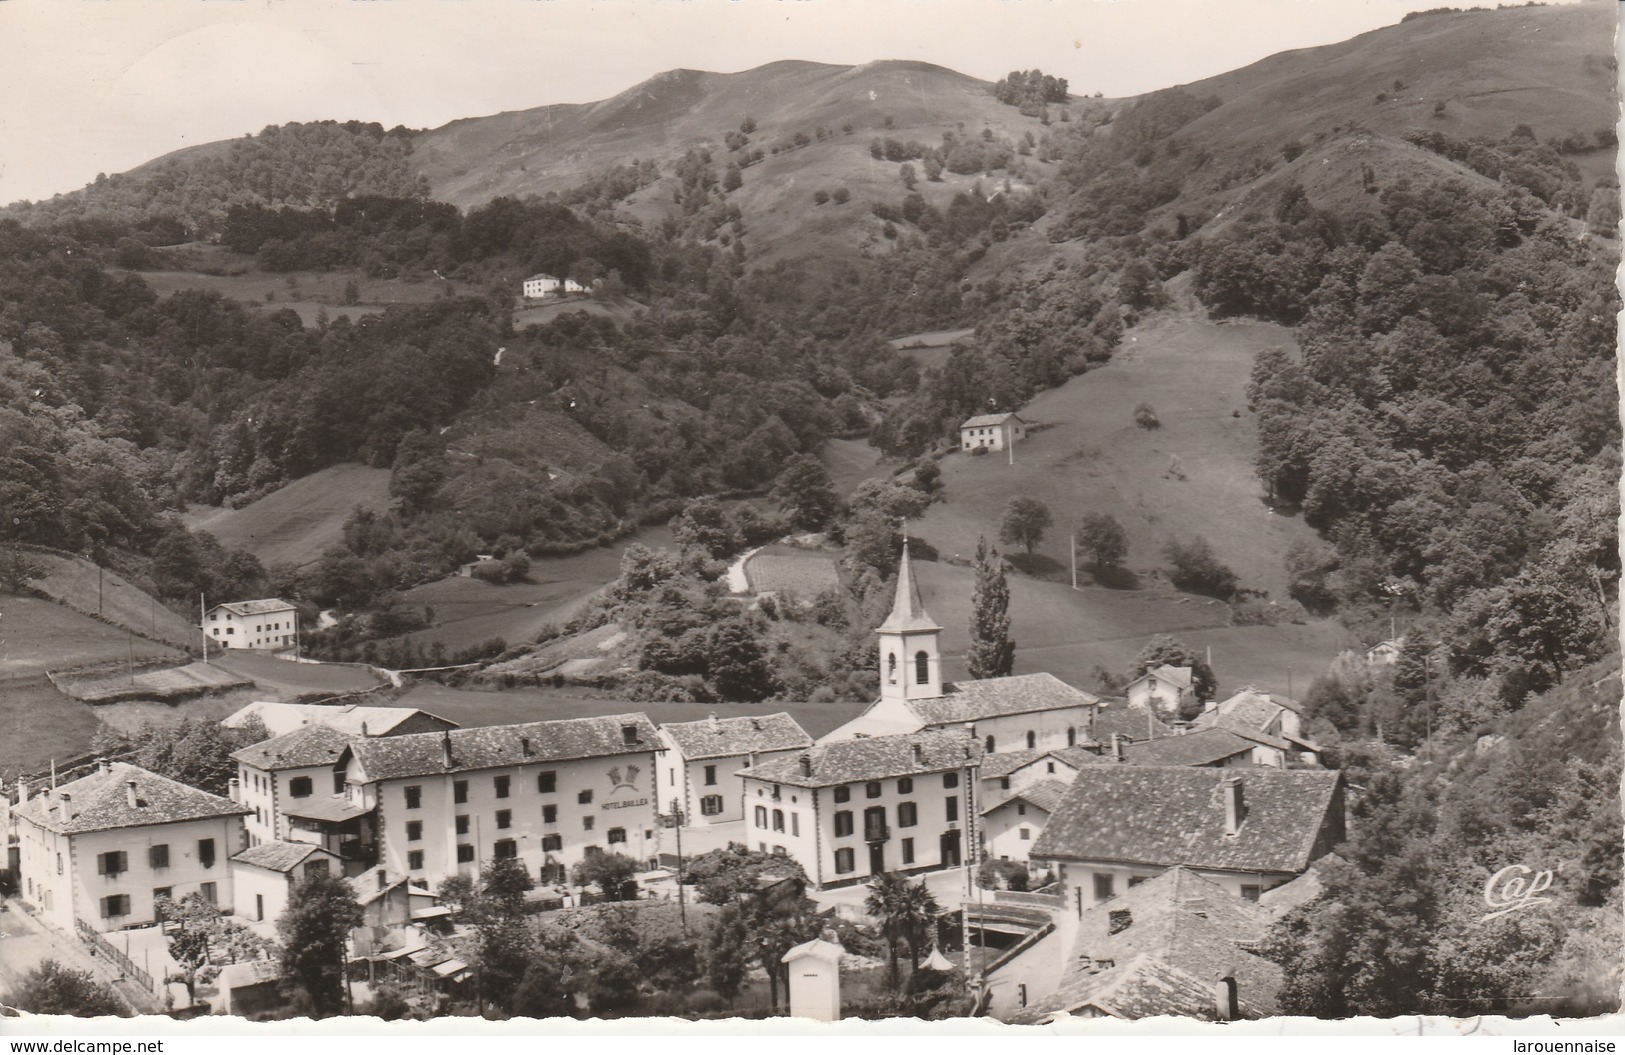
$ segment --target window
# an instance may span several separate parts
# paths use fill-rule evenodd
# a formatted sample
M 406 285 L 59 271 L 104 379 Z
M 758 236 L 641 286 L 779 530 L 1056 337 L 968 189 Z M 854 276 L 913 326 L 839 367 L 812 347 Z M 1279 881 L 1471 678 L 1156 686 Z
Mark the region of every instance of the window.
M 543 806 L 542 813 L 543 824 L 552 824 L 557 823 L 557 805 L 548 804 Z
M 470 827 L 469 817 L 466 815 L 458 815 L 455 819 L 455 834 L 462 835 L 468 834 Z
M 198 840 L 198 857 L 201 865 L 205 868 L 213 867 L 216 855 L 215 850 L 215 840 L 211 838 Z
M 109 851 L 98 855 L 98 874 L 109 876 L 116 876 L 127 871 L 127 853 L 123 851 Z
M 593 793 L 592 789 L 585 789 L 578 793 L 578 804 L 591 804 L 593 801 Z
M 839 875 L 855 872 L 855 854 L 853 848 L 839 848 L 835 854 L 835 870 Z
M 984 745 L 985 753 L 991 754 L 995 752 L 995 739 L 992 735 L 985 737 Z
M 472 863 L 475 859 L 474 846 L 467 844 L 459 844 L 456 851 L 458 863 Z
M 865 787 L 866 797 L 872 799 L 881 797 L 883 789 L 881 783 L 877 781 L 867 782 Z
M 1018 815 L 1025 816 L 1026 814 L 1027 808 L 1025 803 L 1017 803 L 1017 811 Z
M 706 795 L 701 798 L 700 803 L 701 815 L 706 816 L 713 816 L 721 814 L 724 810 L 724 798 L 720 795 Z
M 421 787 L 414 785 L 405 787 L 404 792 L 405 808 L 410 809 L 416 809 L 421 807 Z M 463 801 L 460 797 L 457 801 Z
M 951 789 L 957 787 L 959 782 L 959 775 L 957 771 L 951 771 L 943 774 L 943 787 Z
M 915 673 L 916 683 L 920 685 L 930 684 L 930 658 L 928 653 L 922 650 L 916 653 L 915 660 Z
M 318 858 L 307 862 L 304 867 L 304 874 L 306 878 L 317 875 L 322 875 L 324 876 L 329 874 L 329 861 L 325 858 Z
M 333 775 L 333 794 L 343 794 L 346 790 L 347 784 L 344 773 L 336 771 Z
M 511 810 L 500 810 L 496 812 L 496 827 L 499 829 L 506 829 L 511 827 L 512 815 Z
M 406 837 L 408 841 L 421 841 L 422 837 L 422 821 L 409 821 L 406 825 Z
M 503 839 L 495 842 L 493 846 L 494 857 L 498 859 L 512 859 L 517 857 L 517 842 L 512 839 Z
M 615 844 L 625 844 L 627 841 L 626 829 L 620 827 L 608 829 L 607 836 L 607 843 L 612 845 Z
M 593 816 L 587 816 L 583 818 L 583 830 L 590 831 L 594 829 L 595 819 Z
M 63 856 L 60 852 L 56 854 L 56 873 L 59 875 L 63 874 L 64 866 Z
M 1036 733 L 1030 730 L 1026 732 L 1026 743 L 1027 749 L 1031 750 L 1036 748 Z
M 1047 763 L 1047 773 L 1052 774 L 1056 773 L 1055 767 L 1055 763 L 1051 761 Z
M 1008 776 L 1000 778 L 1000 784 L 1001 790 L 1010 790 L 1011 785 L 1010 778 Z
M 102 913 L 103 918 L 110 918 L 126 916 L 130 914 L 130 895 L 111 895 L 101 899 Z
M 913 790 L 913 783 L 912 778 L 905 777 L 899 779 L 897 789 L 900 794 L 911 794 Z
M 754 812 L 754 817 L 755 827 L 759 828 L 766 828 L 768 820 L 768 816 L 767 807 L 760 805 L 756 805 Z
M 837 838 L 852 835 L 854 828 L 853 814 L 849 811 L 840 811 L 834 814 L 834 831 Z
M 851 789 L 847 786 L 841 786 L 834 789 L 834 801 L 837 803 L 844 803 L 850 800 Z
M 289 783 L 289 793 L 291 797 L 296 798 L 309 797 L 312 793 L 313 789 L 311 777 L 302 776 L 291 779 Z
M 901 859 L 903 864 L 910 864 L 914 863 L 914 840 L 911 838 L 903 838 L 900 843 L 901 853 Z
M 1067 730 L 1067 743 L 1069 747 L 1076 746 L 1077 738 L 1077 731 L 1075 727 L 1071 727 L 1069 726 Z
M 416 871 L 422 870 L 424 866 L 424 853 L 420 850 L 408 851 L 408 864 L 409 870 Z
M 1241 897 L 1246 900 L 1254 902 L 1259 901 L 1261 893 L 1261 886 L 1255 885 L 1243 884 L 1240 888 Z
M 791 813 L 790 818 L 791 832 L 792 836 L 799 836 L 799 813 Z
M 510 789 L 510 777 L 505 775 L 503 776 L 498 776 L 493 779 L 495 797 L 500 798 L 505 798 L 509 797 Z
M 216 905 L 218 901 L 217 883 L 212 882 L 204 882 L 199 885 L 199 894 L 205 903 L 212 905 Z
M 468 800 L 468 782 L 465 780 L 454 781 L 454 803 L 466 803 Z
M 544 835 L 542 839 L 541 847 L 544 852 L 556 852 L 562 850 L 562 836 L 557 834 L 551 834 L 549 835 Z
M 1019 839 L 1022 841 L 1029 841 L 1031 837 L 1030 829 L 1024 826 L 1019 829 Z
M 896 684 L 897 679 L 897 658 L 895 653 L 889 653 L 887 661 L 887 677 L 888 683 Z
M 539 793 L 550 794 L 556 792 L 556 771 L 545 771 L 538 774 L 537 781 L 537 789 Z
M 946 815 L 945 819 L 949 822 L 956 822 L 958 819 L 958 800 L 957 796 L 948 796 L 945 800 Z
M 785 817 L 783 809 L 774 809 L 772 812 L 772 830 L 776 832 L 781 832 L 785 831 Z
M 149 867 L 154 870 L 169 868 L 169 848 L 166 843 L 149 847 Z
M 1094 897 L 1097 902 L 1102 902 L 1108 900 L 1114 896 L 1114 877 L 1108 873 L 1093 873 L 1093 879 Z
M 708 765 L 704 767 L 704 784 L 707 786 L 713 786 L 717 784 L 717 765 Z

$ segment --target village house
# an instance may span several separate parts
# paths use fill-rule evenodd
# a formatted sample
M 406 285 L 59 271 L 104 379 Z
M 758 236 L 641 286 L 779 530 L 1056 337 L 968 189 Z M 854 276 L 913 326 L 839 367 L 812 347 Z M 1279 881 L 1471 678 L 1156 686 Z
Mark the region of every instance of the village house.
M 980 448 L 991 450 L 1004 450 L 1025 437 L 1029 425 L 1013 412 L 975 416 L 963 422 L 959 429 L 961 448 L 967 451 Z
M 1068 783 L 1049 777 L 1029 783 L 982 811 L 983 858 L 1020 862 L 1028 862 L 1030 849 L 1065 795 Z
M 1175 867 L 1082 912 L 1073 946 L 1054 992 L 1030 995 L 1034 1002 L 1002 1017 L 1012 1024 L 1041 1024 L 1063 1014 L 1084 1018 L 1108 1017 L 1131 1020 L 1167 1015 L 1207 1021 L 1265 1018 L 1279 1013 L 1278 995 L 1285 979 L 1279 966 L 1255 952 L 1276 915 L 1185 868 Z M 1020 974 L 1020 965 L 1014 964 L 1004 972 L 995 972 L 991 981 L 997 986 L 1001 973 Z
M 887 871 L 914 873 L 960 866 L 977 846 L 977 768 L 982 759 L 981 745 L 965 731 L 932 730 L 905 734 L 857 738 L 821 744 L 798 755 L 761 763 L 744 771 L 746 845 L 756 850 L 787 855 L 802 865 L 815 889 L 825 889 L 861 883 Z
M 205 613 L 201 627 L 210 643 L 227 648 L 279 650 L 297 646 L 297 611 L 291 603 L 274 598 L 217 604 Z
M 1124 689 L 1129 707 L 1171 717 L 1177 717 L 1182 707 L 1194 701 L 1195 694 L 1192 668 L 1184 666 L 1177 667 L 1163 664 L 1149 670 L 1129 683 Z
M 974 728 L 985 753 L 1021 750 L 1047 750 L 1091 744 L 1091 728 L 1098 697 L 1070 686 L 1046 672 L 944 684 L 941 677 L 940 628 L 925 610 L 905 543 L 900 564 L 894 603 L 887 619 L 877 628 L 881 669 L 881 698 L 858 716 L 820 739 L 821 744 L 863 736 L 892 735 L 929 730 Z
M 1365 654 L 1367 664 L 1372 667 L 1381 667 L 1393 665 L 1397 663 L 1403 651 L 1405 643 L 1405 638 L 1401 637 L 1380 642 L 1367 649 Z
M 662 812 L 672 813 L 675 801 L 689 827 L 704 827 L 741 821 L 744 816 L 744 784 L 738 774 L 740 769 L 811 748 L 814 741 L 789 713 L 781 712 L 753 717 L 708 718 L 704 720 L 660 725 L 658 733 L 667 750 L 657 775 L 658 803 Z
M 21 891 L 50 924 L 71 933 L 76 924 L 98 932 L 148 925 L 156 922 L 155 901 L 164 897 L 179 899 L 195 893 L 229 913 L 233 903 L 232 877 L 226 861 L 242 847 L 244 806 L 123 762 L 104 763 L 88 775 L 30 797 L 26 792 L 11 813 L 18 843 Z
M 1223 768 L 1110 764 L 1089 766 L 1079 771 L 1064 798 L 1030 851 L 1031 860 L 1054 870 L 1071 898 L 1080 906 L 1102 902 L 1173 867 L 1182 865 L 1249 901 L 1301 874 L 1345 837 L 1342 775 L 1335 771 Z
M 221 721 L 223 727 L 236 729 L 245 727 L 257 718 L 270 737 L 277 737 L 311 724 L 324 725 L 348 736 L 385 736 L 459 728 L 457 723 L 415 708 L 371 706 L 356 704 L 325 705 L 256 701 L 245 706 Z
M 230 863 L 233 878 L 235 907 L 239 915 L 253 922 L 274 922 L 282 915 L 288 904 L 293 887 L 305 878 L 318 874 L 340 874 L 342 863 L 335 854 L 311 844 L 278 841 L 252 846 L 232 856 Z
M 1175 731 L 1173 726 L 1160 720 L 1154 711 L 1143 704 L 1138 706 L 1131 705 L 1124 699 L 1101 700 L 1095 713 L 1092 727 L 1093 739 L 1103 748 L 1111 743 L 1114 736 L 1130 740 L 1143 740 L 1172 735 Z
M 371 819 L 345 796 L 344 774 L 335 768 L 353 737 L 326 724 L 311 724 L 235 751 L 230 757 L 239 765 L 233 797 L 250 811 L 244 822 L 249 846 L 284 841 L 318 845 L 342 859 L 351 874 L 372 864 L 374 840 Z
M 1191 723 L 1192 729 L 1223 728 L 1255 740 L 1283 753 L 1286 761 L 1311 765 L 1317 764 L 1321 747 L 1305 735 L 1302 726 L 1302 708 L 1298 702 L 1286 696 L 1266 694 L 1248 686 L 1226 700 L 1210 704 Z
M 980 772 L 983 802 L 998 802 L 1009 793 L 1046 780 L 1055 780 L 1068 785 L 1079 769 L 1086 765 L 1100 764 L 1096 752 L 1080 747 L 1045 750 L 1019 750 L 985 755 Z
M 1284 769 L 1291 745 L 1286 741 L 1260 733 L 1232 730 L 1226 727 L 1209 726 L 1147 741 L 1126 742 L 1121 738 L 1115 739 L 1108 756 L 1114 761 L 1137 765 L 1169 765 L 1215 767 L 1271 766 Z
M 540 882 L 562 883 L 569 867 L 598 852 L 621 853 L 642 864 L 655 859 L 658 849 L 656 766 L 664 748 L 651 721 L 643 714 L 616 715 L 351 740 L 332 770 L 335 787 L 342 778 L 346 808 L 369 818 L 376 835 L 376 861 L 390 872 L 431 888 L 452 875 L 474 875 L 492 857 L 517 859 Z
M 523 280 L 522 287 L 523 296 L 527 299 L 539 299 L 552 295 L 561 295 L 575 293 L 582 294 L 591 293 L 589 288 L 572 279 L 558 277 L 545 273 L 539 273 Z

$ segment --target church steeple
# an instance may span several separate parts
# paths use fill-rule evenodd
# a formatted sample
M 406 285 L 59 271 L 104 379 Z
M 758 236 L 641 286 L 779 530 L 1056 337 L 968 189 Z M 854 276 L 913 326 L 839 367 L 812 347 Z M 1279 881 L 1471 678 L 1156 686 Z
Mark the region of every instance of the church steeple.
M 886 620 L 878 627 L 882 699 L 930 699 L 942 696 L 939 637 L 941 629 L 925 610 L 914 575 L 905 536 L 893 606 Z

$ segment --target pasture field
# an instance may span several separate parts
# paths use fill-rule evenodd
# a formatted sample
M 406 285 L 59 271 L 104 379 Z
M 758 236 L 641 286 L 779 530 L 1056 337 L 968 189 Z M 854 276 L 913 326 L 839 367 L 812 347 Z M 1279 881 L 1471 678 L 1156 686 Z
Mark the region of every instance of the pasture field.
M 954 345 L 974 334 L 974 328 L 926 332 L 893 339 L 887 342 L 898 353 L 911 360 L 922 370 L 938 368 L 945 364 L 950 357 Z
M 958 452 L 940 460 L 946 497 L 909 528 L 945 553 L 973 554 L 978 536 L 995 539 L 1003 510 L 1012 497 L 1031 496 L 1048 504 L 1055 522 L 1035 552 L 1056 578 L 1064 577 L 1069 560 L 1068 532 L 1086 512 L 1110 513 L 1131 538 L 1127 569 L 1143 576 L 1163 568 L 1162 546 L 1173 537 L 1204 536 L 1245 585 L 1285 600 L 1287 585 L 1281 558 L 1294 541 L 1314 537 L 1302 520 L 1272 510 L 1253 471 L 1257 435 L 1244 393 L 1254 355 L 1271 346 L 1292 347 L 1290 330 L 1257 322 L 1212 322 L 1193 314 L 1167 313 L 1129 331 L 1111 362 L 1038 396 L 1019 413 L 1036 428 L 1014 449 L 1014 465 L 1000 453 L 980 457 Z M 1162 425 L 1149 431 L 1135 425 L 1133 407 L 1149 402 Z
M 298 663 L 280 659 L 270 655 L 243 650 L 211 654 L 210 662 L 224 671 L 249 680 L 260 688 L 295 697 L 328 693 L 339 694 L 365 691 L 380 687 L 380 679 L 363 668 L 332 664 Z
M 73 698 L 94 704 L 114 702 L 120 699 L 177 700 L 246 688 L 253 684 L 248 679 L 227 671 L 215 664 L 193 663 L 188 665 L 140 672 L 112 670 L 81 677 L 58 678 L 59 687 Z
M 5 745 L 0 751 L 0 780 L 10 782 L 20 776 L 47 771 L 54 760 L 63 762 L 86 754 L 101 723 L 99 710 L 60 693 L 43 674 L 10 678 L 0 675 L 0 741 Z
M 325 549 L 342 541 L 342 524 L 358 506 L 381 512 L 388 508 L 390 471 L 349 463 L 327 468 L 294 481 L 240 509 L 192 506 L 183 519 L 189 528 L 211 532 L 224 545 L 249 551 L 268 566 L 281 563 L 302 567 L 314 563 Z
M 865 479 L 890 476 L 891 466 L 884 462 L 882 452 L 868 443 L 866 439 L 836 439 L 827 440 L 821 453 L 821 459 L 830 476 L 837 495 L 844 496 Z
M 186 289 L 210 292 L 271 310 L 302 305 L 327 308 L 329 314 L 376 313 L 391 305 L 428 303 L 443 296 L 448 288 L 458 293 L 469 291 L 465 285 L 433 279 L 374 279 L 357 270 L 270 272 L 257 269 L 251 257 L 238 256 L 220 247 L 203 247 L 211 252 L 195 260 L 195 264 L 221 273 L 207 274 L 197 270 L 145 270 L 136 272 L 160 298 Z M 346 285 L 356 283 L 359 304 L 351 306 L 344 305 Z
M 840 584 L 834 558 L 829 554 L 810 551 L 786 545 L 770 545 L 757 551 L 745 562 L 744 569 L 752 593 L 788 591 L 803 600 L 810 600 L 826 590 L 838 588 Z
M 59 604 L 88 615 L 98 614 L 105 620 L 147 639 L 179 648 L 191 648 L 197 646 L 199 633 L 190 621 L 170 610 L 132 581 L 110 570 L 101 569 L 87 559 L 41 550 L 29 550 L 29 557 L 45 571 L 43 576 L 32 581 L 33 585 Z
M 140 663 L 184 661 L 184 655 L 176 650 L 135 636 L 130 631 L 113 626 L 53 602 L 30 597 L 0 595 L 0 680 L 107 663 Z

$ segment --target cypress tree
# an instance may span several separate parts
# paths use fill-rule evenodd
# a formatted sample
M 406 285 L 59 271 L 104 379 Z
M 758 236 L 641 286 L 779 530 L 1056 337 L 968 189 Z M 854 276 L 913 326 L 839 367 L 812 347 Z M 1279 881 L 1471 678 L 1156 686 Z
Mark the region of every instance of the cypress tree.
M 1015 645 L 1009 634 L 1009 589 L 997 550 L 989 550 L 984 538 L 980 538 L 976 555 L 976 579 L 971 627 L 971 645 L 967 653 L 967 661 L 970 677 L 977 680 L 1010 675 L 1013 668 Z

